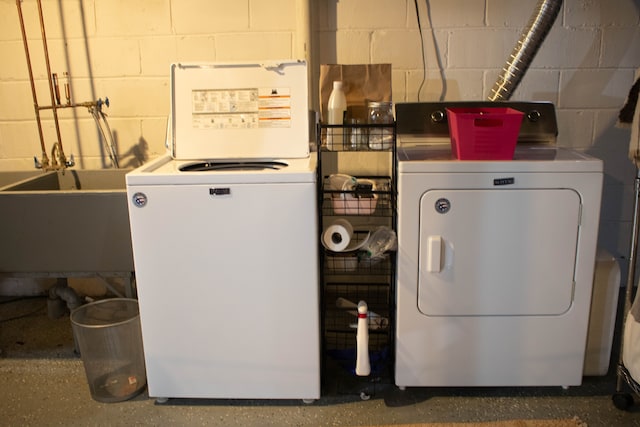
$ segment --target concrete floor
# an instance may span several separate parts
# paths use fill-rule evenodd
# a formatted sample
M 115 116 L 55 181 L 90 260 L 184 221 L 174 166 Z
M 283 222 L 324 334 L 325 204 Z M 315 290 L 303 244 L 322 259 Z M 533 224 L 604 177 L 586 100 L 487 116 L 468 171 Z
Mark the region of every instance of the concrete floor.
M 513 419 L 545 419 L 578 417 L 590 426 L 640 426 L 640 401 L 628 411 L 617 410 L 610 401 L 616 386 L 615 368 L 611 368 L 607 377 L 586 377 L 582 386 L 564 390 L 559 387 L 527 388 L 412 388 L 400 392 L 391 382 L 339 384 L 334 378 L 327 378 L 322 398 L 310 405 L 299 401 L 195 400 L 170 400 L 165 404 L 159 405 L 144 392 L 131 400 L 118 403 L 100 403 L 92 399 L 87 384 L 82 362 L 75 352 L 70 323 L 68 316 L 53 320 L 47 317 L 46 298 L 39 297 L 19 299 L 0 298 L 0 426 L 48 425 L 81 426 L 93 425 L 125 426 L 138 425 L 187 426 L 204 425 L 237 426 L 355 426 L 439 422 L 495 421 Z M 365 390 L 371 397 L 365 401 L 360 398 L 359 391 Z M 617 355 L 613 354 L 612 367 L 617 361 Z

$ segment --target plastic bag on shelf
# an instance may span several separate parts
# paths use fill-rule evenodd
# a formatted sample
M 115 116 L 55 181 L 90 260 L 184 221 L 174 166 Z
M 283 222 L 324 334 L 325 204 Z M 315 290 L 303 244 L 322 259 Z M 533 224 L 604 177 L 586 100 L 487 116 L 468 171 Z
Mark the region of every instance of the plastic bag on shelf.
M 367 258 L 374 259 L 382 257 L 388 251 L 397 249 L 397 236 L 394 230 L 386 226 L 380 226 L 374 230 L 364 246 L 362 248 Z
M 344 174 L 331 174 L 328 179 L 330 190 L 341 191 L 353 191 L 357 185 L 357 181 L 356 177 Z

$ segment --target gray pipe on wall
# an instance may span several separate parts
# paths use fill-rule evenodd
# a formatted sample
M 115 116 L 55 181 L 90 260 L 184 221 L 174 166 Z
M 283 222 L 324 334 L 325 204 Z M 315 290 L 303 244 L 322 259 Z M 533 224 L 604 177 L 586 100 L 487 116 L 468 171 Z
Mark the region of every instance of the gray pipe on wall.
M 48 315 L 50 319 L 56 319 L 61 317 L 65 312 L 65 302 L 67 308 L 71 311 L 83 304 L 82 303 L 81 299 L 75 291 L 75 290 L 68 286 L 68 280 L 65 278 L 58 278 L 57 283 L 49 289 L 49 297 L 47 302 L 48 310 Z
M 494 84 L 488 99 L 492 101 L 508 100 L 517 87 L 551 28 L 557 17 L 562 5 L 562 0 L 539 0 L 527 26 L 523 31 L 504 67 L 501 73 Z

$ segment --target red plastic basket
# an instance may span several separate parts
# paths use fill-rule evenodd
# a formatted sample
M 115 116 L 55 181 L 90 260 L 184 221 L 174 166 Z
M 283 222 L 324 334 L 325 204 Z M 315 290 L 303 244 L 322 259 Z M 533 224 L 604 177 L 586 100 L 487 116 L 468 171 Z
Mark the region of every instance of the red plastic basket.
M 511 108 L 499 107 L 488 107 L 484 108 L 446 108 L 447 113 L 452 150 L 457 159 L 462 160 L 509 160 L 513 158 L 522 120 L 524 113 Z

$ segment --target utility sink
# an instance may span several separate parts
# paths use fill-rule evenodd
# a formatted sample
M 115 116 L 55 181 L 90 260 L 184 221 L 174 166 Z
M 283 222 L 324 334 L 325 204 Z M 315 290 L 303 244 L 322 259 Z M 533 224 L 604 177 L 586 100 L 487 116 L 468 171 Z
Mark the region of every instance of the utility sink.
M 43 173 L 5 186 L 0 183 L 0 272 L 9 273 L 97 273 L 130 272 L 134 271 L 127 201 L 125 176 L 129 169 L 80 170 L 68 169 Z
M 0 171 L 0 188 L 8 185 L 16 183 L 25 179 L 30 178 L 37 175 L 41 175 L 43 172 L 36 170 L 31 170 L 27 171 Z

